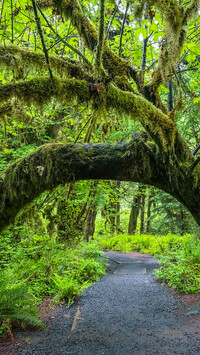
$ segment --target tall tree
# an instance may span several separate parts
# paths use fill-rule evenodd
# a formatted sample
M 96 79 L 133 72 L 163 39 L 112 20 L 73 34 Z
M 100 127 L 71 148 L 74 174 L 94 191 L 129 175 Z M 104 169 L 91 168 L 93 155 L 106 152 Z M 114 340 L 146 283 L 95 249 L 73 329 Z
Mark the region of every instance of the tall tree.
M 12 220 L 18 211 L 44 191 L 64 183 L 87 179 L 111 179 L 121 181 L 133 181 L 158 187 L 175 197 L 190 211 L 200 225 L 200 185 L 199 158 L 194 155 L 188 141 L 180 134 L 176 112 L 182 108 L 182 92 L 178 75 L 181 70 L 188 70 L 189 57 L 187 49 L 192 47 L 190 22 L 196 32 L 200 0 L 181 2 L 174 0 L 143 0 L 127 5 L 122 18 L 130 16 L 127 30 L 124 21 L 120 39 L 120 58 L 116 49 L 117 38 L 109 41 L 105 33 L 109 20 L 105 16 L 105 7 L 110 5 L 104 0 L 100 0 L 98 16 L 91 10 L 88 2 L 81 3 L 77 0 L 63 0 L 37 1 L 33 0 L 22 6 L 16 1 L 10 17 L 5 7 L 1 11 L 1 28 L 0 65 L 2 69 L 0 91 L 0 109 L 1 117 L 14 115 L 13 99 L 17 100 L 22 112 L 29 112 L 32 107 L 47 107 L 56 101 L 66 106 L 75 102 L 81 105 L 87 105 L 90 112 L 90 120 L 88 128 L 88 136 L 91 142 L 93 132 L 97 129 L 99 122 L 107 122 L 109 115 L 126 115 L 140 123 L 147 134 L 136 134 L 130 142 L 122 142 L 114 145 L 89 143 L 83 144 L 45 144 L 26 157 L 14 163 L 3 172 L 0 182 L 1 199 L 0 204 L 0 224 L 2 228 Z M 147 39 L 147 30 L 150 34 L 160 32 L 164 35 L 157 38 L 159 49 L 149 40 L 147 46 L 145 71 L 137 66 L 137 57 L 133 58 L 133 49 L 128 44 L 127 38 L 140 37 L 142 32 Z M 162 89 L 171 76 L 179 94 L 173 108 L 169 113 Z M 149 16 L 139 30 L 134 30 L 138 20 L 142 21 L 146 15 L 147 7 Z M 190 58 L 195 65 L 196 72 L 199 65 L 197 54 Z M 77 37 L 82 40 L 84 51 L 79 51 Z M 139 39 L 134 43 L 137 54 Z M 152 53 L 155 49 L 159 53 L 152 57 Z M 113 26 L 119 25 L 113 20 Z M 28 36 L 34 39 L 28 42 Z M 68 38 L 74 38 L 71 43 Z

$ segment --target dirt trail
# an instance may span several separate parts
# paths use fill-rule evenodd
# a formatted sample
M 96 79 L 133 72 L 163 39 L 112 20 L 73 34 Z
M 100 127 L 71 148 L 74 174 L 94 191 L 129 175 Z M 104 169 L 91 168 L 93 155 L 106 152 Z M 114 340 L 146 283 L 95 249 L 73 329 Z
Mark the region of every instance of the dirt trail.
M 49 319 L 45 331 L 27 331 L 16 335 L 16 339 L 21 345 L 13 348 L 6 354 L 13 355 L 99 355 L 146 355 L 163 354 L 168 355 L 179 354 L 200 355 L 200 313 L 193 311 L 187 299 L 178 297 L 166 287 L 162 286 L 156 282 L 152 272 L 158 265 L 156 259 L 149 255 L 133 253 L 108 252 L 104 254 L 110 258 L 109 273 L 97 283 L 86 290 L 81 298 L 69 310 L 63 306 L 57 307 Z

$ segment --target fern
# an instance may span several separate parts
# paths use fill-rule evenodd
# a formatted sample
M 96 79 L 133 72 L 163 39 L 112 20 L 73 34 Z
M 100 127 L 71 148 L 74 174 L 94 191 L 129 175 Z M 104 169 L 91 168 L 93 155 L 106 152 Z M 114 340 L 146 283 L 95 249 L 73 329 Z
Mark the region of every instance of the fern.
M 27 291 L 27 287 L 24 281 L 16 282 L 13 271 L 8 269 L 1 271 L 0 276 L 0 326 L 1 334 L 5 330 L 11 331 L 10 330 L 13 324 L 19 325 L 24 328 L 28 325 L 39 327 L 43 326 L 43 323 L 38 319 L 37 312 L 33 299 L 30 296 Z

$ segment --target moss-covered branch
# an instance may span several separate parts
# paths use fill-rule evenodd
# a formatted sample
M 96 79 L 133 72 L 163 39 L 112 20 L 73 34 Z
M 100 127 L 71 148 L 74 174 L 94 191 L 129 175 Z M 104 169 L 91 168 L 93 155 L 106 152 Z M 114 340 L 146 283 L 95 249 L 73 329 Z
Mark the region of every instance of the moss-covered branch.
M 122 112 L 127 114 L 134 118 L 135 120 L 139 120 L 145 129 L 149 132 L 151 136 L 159 146 L 163 148 L 165 151 L 173 147 L 177 133 L 177 129 L 176 124 L 172 121 L 170 117 L 162 112 L 149 102 L 141 96 L 136 95 L 128 92 L 124 92 L 116 87 L 110 83 L 108 93 L 108 102 L 110 99 L 110 105 L 118 111 L 116 112 Z
M 97 78 L 100 77 L 101 73 L 103 69 L 102 62 L 102 58 L 104 46 L 105 30 L 105 26 L 104 22 L 105 18 L 105 0 L 100 0 L 100 12 L 99 25 L 98 38 L 96 55 L 95 64 L 95 75 Z
M 47 66 L 46 66 L 44 54 L 41 52 L 36 52 L 26 48 L 20 48 L 19 46 L 11 45 L 0 45 L 0 67 L 10 68 L 15 71 L 20 71 L 21 68 L 35 69 L 40 71 L 47 71 Z M 73 61 L 66 59 L 62 59 L 57 56 L 53 55 L 49 55 L 49 59 L 51 67 L 58 75 L 62 75 L 62 77 L 68 77 L 83 78 L 85 74 L 84 73 L 83 69 L 78 62 Z
M 70 19 L 72 24 L 77 30 L 81 39 L 83 40 L 85 45 L 89 50 L 94 51 L 97 45 L 98 35 L 97 31 L 90 21 L 84 13 L 81 6 L 79 0 L 55 0 L 46 4 L 41 0 L 37 2 L 42 6 L 43 4 L 46 6 L 55 6 L 58 10 L 65 18 Z M 122 77 L 129 75 L 135 80 L 137 80 L 137 72 L 133 68 L 133 66 L 129 66 L 127 62 L 122 58 L 117 55 L 105 44 L 103 56 L 103 65 L 106 69 L 109 75 L 113 77 L 120 74 L 121 78 Z
M 184 16 L 183 24 L 186 25 L 188 20 L 197 14 L 198 14 L 198 10 L 200 9 L 200 0 L 192 0 L 190 5 L 186 8 Z
M 1 105 L 9 101 L 12 97 L 16 97 L 24 103 L 22 104 L 29 104 L 42 105 L 49 102 L 53 98 L 60 102 L 64 103 L 65 105 L 71 102 L 75 99 L 80 103 L 84 102 L 88 103 L 92 100 L 92 95 L 98 95 L 98 93 L 91 91 L 91 84 L 84 80 L 70 79 L 61 80 L 55 77 L 53 82 L 48 78 L 38 77 L 33 79 L 25 81 L 19 81 L 15 83 L 5 84 L 0 86 L 0 101 Z M 135 120 L 139 120 L 144 127 L 159 146 L 165 151 L 167 151 L 173 148 L 177 134 L 177 129 L 176 125 L 170 116 L 166 115 L 141 96 L 129 92 L 125 92 L 121 90 L 114 85 L 110 83 L 106 89 L 105 95 L 107 108 L 115 109 L 119 113 L 125 113 L 131 116 Z
M 164 18 L 165 24 L 165 35 L 162 40 L 160 54 L 158 62 L 158 66 L 154 74 L 151 86 L 155 91 L 161 83 L 167 81 L 169 72 L 174 73 L 175 71 L 175 66 L 178 60 L 186 38 L 186 31 L 185 26 L 187 25 L 187 21 L 197 14 L 200 6 L 200 0 L 192 0 L 190 5 L 185 9 L 183 5 L 179 5 L 178 1 L 160 0 L 152 2 L 158 9 L 162 14 Z
M 61 102 L 70 102 L 75 99 L 80 103 L 85 102 L 89 102 L 90 98 L 90 90 L 88 85 L 85 80 L 81 80 L 71 79 L 61 80 L 55 77 L 53 83 L 51 79 L 42 77 L 37 77 L 37 78 L 25 81 L 19 81 L 15 83 L 0 85 L 0 103 L 2 104 L 7 101 L 11 99 L 12 97 L 16 97 L 21 100 L 25 104 L 32 104 L 41 105 L 49 102 L 51 98 L 55 98 Z

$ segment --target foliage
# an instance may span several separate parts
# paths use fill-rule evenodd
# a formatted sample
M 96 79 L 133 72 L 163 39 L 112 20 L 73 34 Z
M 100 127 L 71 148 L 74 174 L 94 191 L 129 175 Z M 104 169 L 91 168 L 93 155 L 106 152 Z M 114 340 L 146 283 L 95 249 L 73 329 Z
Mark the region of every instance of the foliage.
M 192 170 L 194 159 L 191 152 L 199 143 L 199 97 L 200 93 L 199 64 L 200 45 L 199 34 L 200 19 L 198 15 L 199 1 L 132 1 L 126 5 L 124 1 L 116 8 L 114 2 L 70 0 L 48 1 L 38 0 L 35 15 L 30 0 L 3 1 L 0 6 L 0 172 L 2 226 L 21 209 L 20 214 L 0 238 L 0 266 L 3 274 L 8 272 L 8 281 L 13 277 L 17 280 L 15 291 L 17 298 L 23 288 L 25 297 L 22 301 L 22 308 L 32 316 L 28 307 L 31 294 L 39 301 L 44 295 L 55 296 L 57 300 L 64 299 L 67 304 L 71 304 L 78 294 L 106 270 L 95 243 L 75 245 L 89 231 L 93 231 L 97 211 L 101 211 L 101 220 L 97 228 L 97 235 L 118 231 L 126 232 L 129 210 L 139 184 L 122 183 L 120 188 L 118 182 L 98 181 L 98 165 L 94 159 L 90 167 L 95 167 L 94 184 L 82 181 L 74 185 L 75 177 L 69 172 L 63 174 L 62 186 L 54 187 L 53 178 L 68 161 L 73 165 L 70 154 L 59 162 L 57 168 L 53 170 L 59 157 L 53 153 L 57 144 L 85 143 L 90 145 L 79 145 L 80 154 L 87 156 L 92 143 L 117 144 L 126 141 L 136 147 L 134 151 L 128 150 L 123 156 L 123 165 L 130 171 L 122 177 L 126 180 L 158 186 L 171 193 L 187 206 L 199 222 L 199 209 L 200 173 L 197 166 Z M 194 248 L 186 255 L 185 237 L 169 235 L 164 237 L 146 235 L 121 236 L 103 239 L 100 244 L 104 247 L 129 251 L 134 250 L 156 254 L 167 254 L 170 261 L 175 260 L 170 255 L 177 252 L 178 260 L 174 268 L 185 270 L 185 278 L 189 267 L 186 263 L 194 253 Z M 154 190 L 153 197 L 147 189 L 145 199 L 151 197 L 151 217 L 145 206 L 143 217 L 156 235 L 171 232 L 179 234 L 198 231 L 193 221 L 183 207 L 166 194 Z M 28 206 L 24 208 L 25 203 L 32 201 L 40 187 L 42 194 Z M 27 166 L 26 156 L 31 153 L 34 163 Z M 42 175 L 49 180 L 42 191 Z M 171 110 L 167 104 L 170 93 L 173 97 Z M 192 260 L 194 279 L 198 268 Z M 171 94 L 168 85 L 170 77 L 172 81 Z M 70 185 L 63 186 L 66 181 L 74 181 Z M 15 170 L 9 167 L 15 162 Z M 93 219 L 92 227 L 87 219 Z M 160 173 L 160 182 L 155 179 Z M 43 164 L 47 163 L 47 174 Z M 6 313 L 4 323 L 8 323 Z M 30 199 L 24 198 L 30 193 Z M 104 156 L 100 163 L 108 157 Z M 185 138 L 179 135 L 178 130 Z
M 38 319 L 37 315 L 38 311 L 35 305 L 34 299 L 30 295 L 28 292 L 28 288 L 25 280 L 16 281 L 16 272 L 12 269 L 7 269 L 0 272 L 0 335 L 4 330 L 9 331 L 13 325 L 19 325 L 24 328 L 28 325 L 39 327 L 43 326 L 42 322 Z
M 40 321 L 36 317 L 37 312 L 32 303 L 39 303 L 43 297 L 47 295 L 53 297 L 57 300 L 64 301 L 68 306 L 73 303 L 82 290 L 98 280 L 100 276 L 105 273 L 106 263 L 104 259 L 100 257 L 102 253 L 97 247 L 96 243 L 87 244 L 84 241 L 77 246 L 70 247 L 65 244 L 58 243 L 55 237 L 44 235 L 31 234 L 23 237 L 17 241 L 13 238 L 13 234 L 6 230 L 0 238 L 0 242 L 2 246 L 0 254 L 1 280 L 0 287 L 1 327 L 6 328 L 6 323 L 9 328 L 17 321 L 19 325 L 31 324 L 34 325 L 40 325 Z
M 155 274 L 159 282 L 167 284 L 171 287 L 175 289 L 180 292 L 189 293 L 200 293 L 200 245 L 199 241 L 189 240 L 184 244 L 182 248 L 173 252 L 169 253 L 169 255 L 161 257 L 160 260 L 161 265 L 159 270 L 155 270 Z
M 98 241 L 100 246 L 105 249 L 114 250 L 119 250 L 125 252 L 129 252 L 133 251 L 145 253 L 149 253 L 156 256 L 158 259 L 160 264 L 160 268 L 154 272 L 159 282 L 165 283 L 180 292 L 189 293 L 200 293 L 200 244 L 199 239 L 195 239 L 192 235 L 176 236 L 178 235 L 169 234 L 164 236 L 142 235 L 124 235 L 120 235 L 109 238 L 99 238 Z

